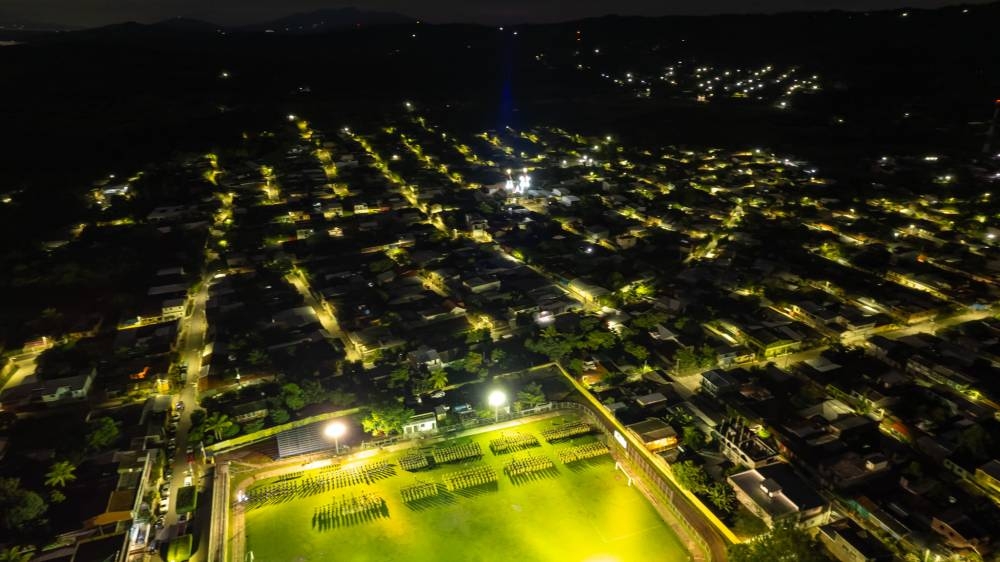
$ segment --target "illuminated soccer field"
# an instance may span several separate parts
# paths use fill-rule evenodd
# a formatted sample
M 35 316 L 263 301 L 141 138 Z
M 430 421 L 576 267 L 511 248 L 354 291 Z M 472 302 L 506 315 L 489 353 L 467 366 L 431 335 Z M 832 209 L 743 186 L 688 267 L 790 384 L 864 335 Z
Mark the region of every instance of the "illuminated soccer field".
M 373 482 L 339 486 L 334 489 L 265 501 L 245 512 L 246 552 L 260 562 L 353 561 L 589 561 L 682 561 L 690 558 L 674 534 L 637 490 L 627 486 L 626 479 L 607 455 L 566 465 L 560 462 L 559 452 L 596 441 L 591 435 L 549 445 L 540 433 L 578 421 L 572 416 L 560 416 L 508 429 L 537 437 L 539 445 L 513 453 L 493 454 L 489 443 L 502 436 L 500 430 L 451 440 L 437 446 L 480 445 L 481 460 L 449 463 L 412 473 L 400 468 L 401 452 L 366 459 L 355 464 L 390 463 Z M 446 478 L 462 471 L 485 473 L 484 468 L 493 468 L 498 482 L 449 492 Z M 551 459 L 553 468 L 512 479 L 504 473 L 504 466 L 514 458 L 525 459 L 530 456 Z M 405 503 L 400 490 L 420 483 L 437 485 L 421 489 L 429 498 Z M 350 465 L 339 470 L 314 470 L 286 482 L 300 481 L 350 473 Z M 343 510 L 356 511 L 364 501 L 385 499 L 385 507 L 345 516 Z M 340 516 L 330 515 L 339 507 Z

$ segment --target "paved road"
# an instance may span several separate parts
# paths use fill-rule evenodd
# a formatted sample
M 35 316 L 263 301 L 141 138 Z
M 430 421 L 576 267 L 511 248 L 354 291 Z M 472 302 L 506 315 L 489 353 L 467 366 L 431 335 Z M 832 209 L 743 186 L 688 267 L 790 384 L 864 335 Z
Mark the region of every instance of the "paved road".
M 932 333 L 966 322 L 984 319 L 992 314 L 989 312 L 960 312 L 960 313 L 930 321 L 886 331 L 879 334 L 890 339 L 894 339 L 919 333 Z M 785 368 L 800 362 L 818 358 L 823 351 L 827 350 L 829 346 L 823 345 L 794 353 L 766 359 L 757 360 L 753 362 L 739 365 L 746 368 L 757 366 L 763 367 L 770 363 Z M 688 399 L 699 390 L 702 373 L 710 369 L 679 376 L 670 374 L 671 380 L 676 383 L 675 388 L 683 399 Z M 843 341 L 844 345 L 860 345 L 870 336 L 864 336 Z
M 202 475 L 202 469 L 197 462 L 189 464 L 186 450 L 189 445 L 197 449 L 197 443 L 189 443 L 187 437 L 191 427 L 191 413 L 198 409 L 198 385 L 202 367 L 202 354 L 204 349 L 206 332 L 208 326 L 205 311 L 205 307 L 208 295 L 208 284 L 206 279 L 193 298 L 192 313 L 181 321 L 182 338 L 178 347 L 180 360 L 188 365 L 188 372 L 185 382 L 175 395 L 175 406 L 182 401 L 184 405 L 175 435 L 176 443 L 176 451 L 174 457 L 168 460 L 173 469 L 173 476 L 170 482 L 170 495 L 168 511 L 164 518 L 164 527 L 158 538 L 164 539 L 172 535 L 171 527 L 179 522 L 176 510 L 177 491 L 183 484 L 189 469 L 193 484 L 197 486 Z M 200 533 L 199 550 L 203 548 L 205 533 Z
M 344 331 L 340 328 L 335 316 L 323 307 L 321 303 L 315 298 L 310 290 L 308 285 L 301 275 L 293 274 L 287 277 L 288 280 L 304 298 L 306 304 L 312 308 L 316 314 L 323 328 L 333 336 L 341 340 L 344 346 L 347 361 L 355 361 L 361 359 L 356 350 L 353 343 Z

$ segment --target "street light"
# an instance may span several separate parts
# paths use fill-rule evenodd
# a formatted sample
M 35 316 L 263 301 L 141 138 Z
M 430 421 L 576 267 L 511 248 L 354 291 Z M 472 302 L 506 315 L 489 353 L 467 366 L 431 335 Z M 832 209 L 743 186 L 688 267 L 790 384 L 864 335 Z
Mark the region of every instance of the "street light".
M 347 429 L 344 423 L 337 421 L 335 421 L 328 424 L 324 429 L 324 435 L 328 438 L 334 439 L 335 443 L 336 454 L 339 455 L 339 438 L 346 433 Z
M 498 422 L 499 412 L 499 407 L 505 404 L 507 400 L 506 394 L 501 390 L 493 390 L 488 397 L 488 402 L 490 406 L 494 407 L 495 413 L 495 423 Z

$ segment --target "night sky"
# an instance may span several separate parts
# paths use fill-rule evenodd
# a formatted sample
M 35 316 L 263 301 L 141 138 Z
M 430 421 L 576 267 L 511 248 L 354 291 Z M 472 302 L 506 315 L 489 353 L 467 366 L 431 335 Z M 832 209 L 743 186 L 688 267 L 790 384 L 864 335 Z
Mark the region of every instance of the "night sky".
M 716 13 L 751 13 L 831 9 L 862 10 L 887 9 L 904 7 L 930 8 L 959 3 L 946 0 L 634 0 L 460 0 L 360 0 L 354 4 L 359 8 L 402 13 L 430 22 L 470 22 L 493 23 L 562 21 L 611 13 L 635 15 L 711 14 Z M 223 24 L 239 24 L 259 22 L 299 12 L 350 5 L 321 0 L 0 0 L 0 22 L 9 21 L 52 23 L 81 26 L 93 26 L 126 21 L 153 22 L 176 16 L 196 18 Z M 973 0 L 965 3 L 986 3 Z

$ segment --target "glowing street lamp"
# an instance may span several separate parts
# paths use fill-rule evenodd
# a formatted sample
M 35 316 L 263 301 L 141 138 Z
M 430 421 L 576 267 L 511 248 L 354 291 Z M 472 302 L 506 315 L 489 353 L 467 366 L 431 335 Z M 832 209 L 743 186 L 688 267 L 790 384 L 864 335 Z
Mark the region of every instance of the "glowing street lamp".
M 499 414 L 499 408 L 507 402 L 507 396 L 502 390 L 494 390 L 488 395 L 488 404 L 493 407 L 495 411 L 495 423 L 498 422 Z
M 335 442 L 336 455 L 339 455 L 339 438 L 343 436 L 346 433 L 347 429 L 345 424 L 339 421 L 335 421 L 328 424 L 324 429 L 324 435 L 328 438 L 332 438 Z

